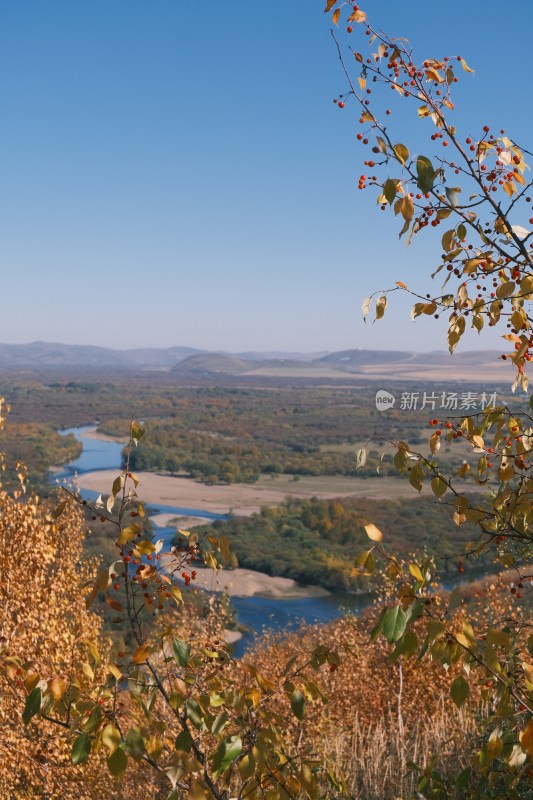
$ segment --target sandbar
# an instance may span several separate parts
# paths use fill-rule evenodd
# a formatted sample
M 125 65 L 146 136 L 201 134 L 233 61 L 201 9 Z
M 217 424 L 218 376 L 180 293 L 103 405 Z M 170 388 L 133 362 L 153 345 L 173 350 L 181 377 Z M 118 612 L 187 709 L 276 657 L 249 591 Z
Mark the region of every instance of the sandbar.
M 219 592 L 225 591 L 230 597 L 252 597 L 257 596 L 275 599 L 287 599 L 311 597 L 322 597 L 331 594 L 323 587 L 302 585 L 291 579 L 283 577 L 275 577 L 252 570 L 240 568 L 216 571 L 206 567 L 197 569 L 197 573 L 194 585 L 205 590 Z M 162 566 L 169 570 L 171 563 L 171 558 L 165 555 L 161 560 Z
M 261 507 L 281 504 L 287 496 L 302 498 L 315 497 L 325 499 L 337 497 L 398 498 L 415 498 L 417 494 L 406 480 L 386 476 L 366 479 L 343 477 L 303 477 L 298 481 L 293 481 L 288 475 L 273 479 L 263 476 L 256 484 L 207 485 L 188 478 L 139 471 L 136 476 L 139 480 L 138 495 L 145 503 L 155 506 L 163 505 L 221 514 L 233 514 L 247 516 L 260 511 Z M 78 484 L 80 488 L 108 494 L 118 470 L 99 470 L 94 472 L 83 473 L 78 476 Z

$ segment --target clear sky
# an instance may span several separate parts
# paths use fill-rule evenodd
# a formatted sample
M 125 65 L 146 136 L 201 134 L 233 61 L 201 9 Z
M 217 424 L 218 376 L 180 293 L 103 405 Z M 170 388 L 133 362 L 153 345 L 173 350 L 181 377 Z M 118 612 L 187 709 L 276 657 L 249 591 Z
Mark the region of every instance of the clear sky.
M 411 323 L 407 303 L 397 298 L 384 322 L 364 327 L 360 311 L 363 297 L 400 279 L 424 289 L 441 247 L 429 235 L 408 250 L 397 239 L 397 224 L 376 209 L 370 192 L 356 191 L 363 151 L 355 143 L 358 116 L 353 105 L 339 111 L 331 99 L 346 88 L 329 32 L 330 22 L 319 0 L 272 0 L 260 3 L 189 2 L 182 0 L 4 0 L 0 5 L 0 116 L 1 166 L 0 250 L 2 265 L 2 305 L 0 336 L 1 342 L 55 341 L 125 347 L 182 345 L 225 350 L 331 350 L 357 347 L 424 350 L 445 347 L 444 330 L 426 319 Z M 408 36 L 420 58 L 460 53 L 477 70 L 474 78 L 464 73 L 457 94 L 456 124 L 471 133 L 485 123 L 504 128 L 533 151 L 533 105 L 530 62 L 533 7 L 530 3 L 457 2 L 435 5 L 420 1 L 361 3 L 372 23 L 392 34 Z M 463 347 L 495 346 L 495 339 L 469 337 Z

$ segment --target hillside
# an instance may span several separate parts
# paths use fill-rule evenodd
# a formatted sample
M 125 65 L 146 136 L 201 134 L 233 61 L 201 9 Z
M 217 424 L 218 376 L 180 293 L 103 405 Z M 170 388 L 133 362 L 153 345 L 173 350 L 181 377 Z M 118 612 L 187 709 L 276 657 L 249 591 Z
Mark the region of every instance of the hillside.
M 195 375 L 218 374 L 237 375 L 249 371 L 256 365 L 249 362 L 234 355 L 222 353 L 198 353 L 187 358 L 175 365 L 172 370 L 173 373 L 182 374 L 197 374 Z
M 155 348 L 145 348 L 122 350 L 86 345 L 74 345 L 39 341 L 26 344 L 0 344 L 0 368 L 33 368 L 54 367 L 58 368 L 81 367 L 107 368 L 112 367 L 120 369 L 143 368 L 168 369 L 187 357 L 199 352 L 196 348 L 185 347 Z
M 407 380 L 497 382 L 511 383 L 513 370 L 501 360 L 497 351 L 477 351 L 457 352 L 452 356 L 446 351 L 421 352 L 353 349 L 321 354 L 270 351 L 262 353 L 251 351 L 241 353 L 209 352 L 190 347 L 142 348 L 123 350 L 87 345 L 72 345 L 60 343 L 34 342 L 27 344 L 0 344 L 0 370 L 70 370 L 87 368 L 130 372 L 134 370 L 163 372 L 188 379 L 217 377 L 242 378 L 273 378 L 309 380 L 357 380 L 362 378 L 376 380 L 386 385 L 388 381 Z

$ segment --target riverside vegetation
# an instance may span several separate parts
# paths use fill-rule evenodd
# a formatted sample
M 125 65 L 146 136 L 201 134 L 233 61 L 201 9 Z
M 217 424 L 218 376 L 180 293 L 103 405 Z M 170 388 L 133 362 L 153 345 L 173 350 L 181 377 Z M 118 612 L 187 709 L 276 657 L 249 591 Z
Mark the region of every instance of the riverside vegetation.
M 364 523 L 369 545 L 355 557 L 355 572 L 371 577 L 383 563 L 377 609 L 358 622 L 347 618 L 329 627 L 270 642 L 242 661 L 234 661 L 222 641 L 218 614 L 197 617 L 183 613 L 182 583 L 191 584 L 199 558 L 214 568 L 231 556 L 224 534 L 184 534 L 185 543 L 170 552 L 163 570 L 159 545 L 144 527 L 145 507 L 136 493 L 137 479 L 128 459 L 101 502 L 91 507 L 69 490 L 51 505 L 32 494 L 24 496 L 25 471 L 17 470 L 15 487 L 2 486 L 0 528 L 3 555 L 0 678 L 2 684 L 0 788 L 6 797 L 87 797 L 220 798 L 305 798 L 340 797 L 530 798 L 533 757 L 533 648 L 530 589 L 531 537 L 531 412 L 496 406 L 480 414 L 432 419 L 427 454 L 406 438 L 389 437 L 395 467 L 418 493 L 426 486 L 451 513 L 458 529 L 470 522 L 475 528 L 465 561 L 487 552 L 515 575 L 512 585 L 496 577 L 471 593 L 439 591 L 432 555 L 403 559 L 391 552 L 385 521 Z M 349 89 L 337 102 L 342 110 L 357 104 L 362 142 L 376 148 L 376 158 L 365 159 L 372 174 L 384 168 L 385 179 L 361 176 L 360 187 L 375 187 L 381 205 L 395 207 L 409 237 L 451 218 L 442 240 L 442 268 L 459 281 L 455 293 L 416 298 L 413 316 L 450 312 L 449 346 L 453 351 L 470 319 L 478 330 L 506 321 L 511 351 L 503 354 L 517 369 L 516 386 L 527 390 L 526 370 L 533 344 L 527 310 L 533 290 L 533 264 L 527 243 L 529 232 L 509 219 L 530 202 L 522 149 L 487 126 L 464 147 L 447 118 L 458 69 L 470 70 L 464 60 L 427 60 L 417 67 L 408 43 L 377 34 L 358 5 L 328 0 L 326 10 L 345 26 L 346 36 L 362 31 L 348 69 L 338 46 Z M 455 156 L 412 155 L 371 109 L 367 88 L 377 91 L 382 86 L 394 88 L 400 102 L 414 98 L 419 122 L 431 126 L 430 142 L 455 150 Z M 114 561 L 98 566 L 83 560 L 83 514 L 105 520 L 114 541 Z M 128 637 L 120 650 L 108 640 L 91 605 L 100 591 Z M 447 475 L 439 458 L 445 442 L 472 451 L 474 461 Z M 129 426 L 130 455 L 145 434 L 135 422 Z M 379 292 L 375 305 L 377 319 L 385 314 L 388 294 Z M 471 193 L 473 184 L 481 199 L 477 206 L 461 199 Z M 356 464 L 364 470 L 368 446 L 360 448 Z M 467 494 L 458 487 L 469 479 L 479 494 Z M 386 725 L 375 724 L 378 710 L 385 714 Z M 410 291 L 402 282 L 395 290 Z

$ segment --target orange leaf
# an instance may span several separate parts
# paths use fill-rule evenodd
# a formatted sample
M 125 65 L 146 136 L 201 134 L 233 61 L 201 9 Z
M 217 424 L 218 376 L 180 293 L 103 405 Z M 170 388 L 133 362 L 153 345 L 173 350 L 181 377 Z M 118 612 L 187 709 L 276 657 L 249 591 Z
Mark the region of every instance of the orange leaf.
M 525 728 L 520 734 L 520 743 L 523 750 L 533 759 L 533 718 L 529 720 L 529 721 Z
M 149 644 L 145 643 L 137 648 L 133 656 L 132 661 L 136 664 L 140 664 L 146 661 L 150 654 L 151 648 Z

